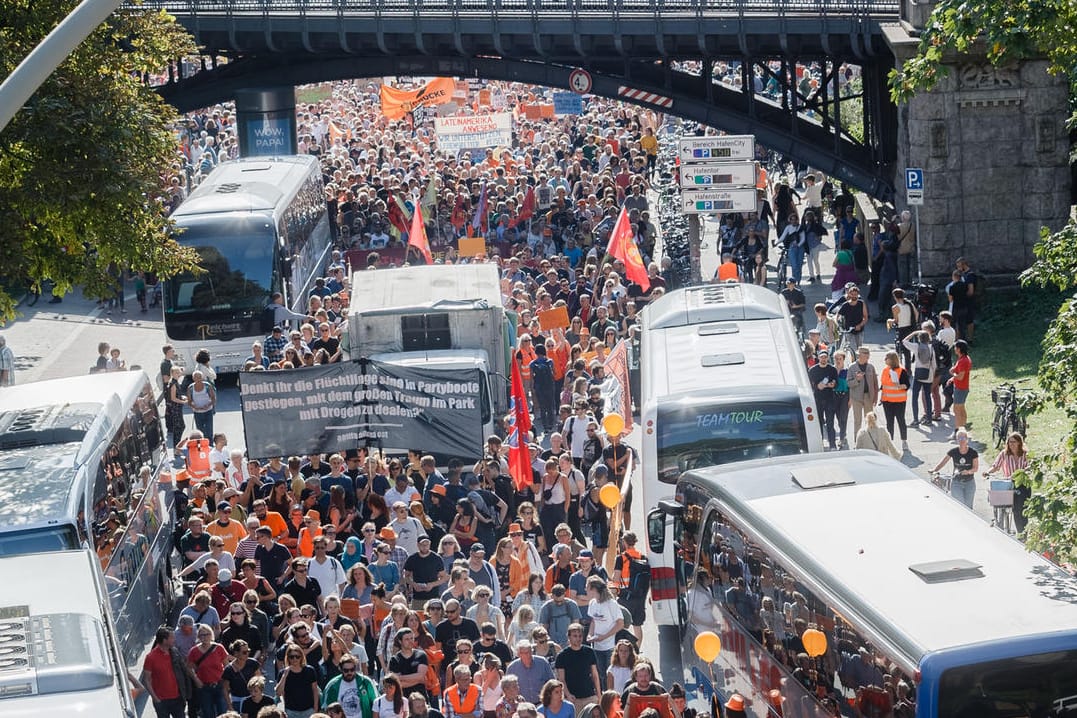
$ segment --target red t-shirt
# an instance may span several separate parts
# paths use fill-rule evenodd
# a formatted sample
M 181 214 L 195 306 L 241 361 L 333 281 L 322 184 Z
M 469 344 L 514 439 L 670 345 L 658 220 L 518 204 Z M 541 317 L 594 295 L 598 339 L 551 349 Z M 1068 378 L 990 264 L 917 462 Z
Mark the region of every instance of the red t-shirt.
M 955 376 L 953 384 L 954 388 L 960 390 L 969 390 L 970 386 L 970 376 L 972 365 L 970 357 L 966 355 L 960 358 L 954 365 L 951 372 Z M 964 373 L 963 379 L 956 378 L 957 373 Z
M 203 660 L 203 652 L 198 643 L 192 648 L 187 659 L 192 665 L 199 663 L 195 668 L 195 675 L 205 684 L 215 684 L 220 682 L 229 654 L 221 644 L 213 643 L 208 654 Z
M 163 701 L 178 698 L 180 694 L 169 652 L 158 648 L 154 648 L 148 652 L 144 660 L 143 669 L 150 677 L 154 691 L 158 699 Z

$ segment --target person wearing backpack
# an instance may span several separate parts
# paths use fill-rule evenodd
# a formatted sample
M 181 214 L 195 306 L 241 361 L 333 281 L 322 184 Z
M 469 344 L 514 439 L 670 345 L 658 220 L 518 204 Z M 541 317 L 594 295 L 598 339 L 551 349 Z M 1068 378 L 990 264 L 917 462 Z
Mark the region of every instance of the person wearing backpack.
M 554 364 L 547 356 L 546 347 L 540 343 L 534 349 L 536 357 L 530 364 L 533 392 L 537 405 L 538 422 L 547 434 L 556 430 L 558 397 L 554 375 Z
M 271 300 L 263 309 L 260 322 L 262 332 L 266 334 L 270 333 L 274 327 L 282 326 L 286 321 L 295 320 L 298 325 L 307 321 L 314 321 L 314 318 L 304 314 L 295 312 L 285 306 L 282 292 L 273 292 Z
M 638 643 L 642 643 L 642 626 L 645 619 L 647 597 L 650 587 L 650 565 L 648 559 L 636 549 L 637 537 L 633 531 L 626 531 L 622 537 L 622 550 L 614 562 L 614 579 L 619 587 L 618 602 L 628 610 L 631 616 L 631 630 Z

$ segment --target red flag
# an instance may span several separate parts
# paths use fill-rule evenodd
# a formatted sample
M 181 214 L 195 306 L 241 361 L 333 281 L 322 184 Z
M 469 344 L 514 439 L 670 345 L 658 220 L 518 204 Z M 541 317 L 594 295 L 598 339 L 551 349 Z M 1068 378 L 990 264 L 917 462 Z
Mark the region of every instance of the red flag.
M 423 256 L 427 264 L 433 264 L 433 260 L 422 217 L 422 211 L 421 207 L 417 207 L 413 213 L 411 228 L 408 239 L 408 245 L 417 249 Z
M 387 213 L 390 224 L 398 230 L 401 235 L 408 233 L 408 227 L 405 215 L 399 203 L 390 195 L 387 205 Z
M 510 474 L 517 489 L 522 490 L 533 483 L 533 477 L 527 440 L 531 427 L 531 421 L 522 379 L 517 359 L 513 355 L 511 371 L 511 414 L 509 418 L 511 429 L 508 439 L 509 449 L 508 461 Z
M 636 283 L 646 292 L 650 286 L 650 280 L 640 252 L 634 240 L 632 229 L 629 222 L 626 208 L 623 207 L 610 237 L 606 253 L 611 256 L 622 261 L 625 265 L 625 274 L 629 280 Z
M 467 215 L 465 207 L 465 199 L 463 193 L 457 195 L 455 205 L 451 215 L 451 223 L 459 233 L 467 222 Z
M 511 226 L 515 227 L 531 219 L 537 207 L 537 203 L 533 186 L 529 186 L 522 205 L 516 219 Z

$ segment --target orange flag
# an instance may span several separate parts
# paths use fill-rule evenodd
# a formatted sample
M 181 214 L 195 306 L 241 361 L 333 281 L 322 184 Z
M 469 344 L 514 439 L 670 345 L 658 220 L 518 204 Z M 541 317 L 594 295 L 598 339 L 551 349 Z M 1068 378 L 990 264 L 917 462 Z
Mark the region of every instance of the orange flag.
M 380 89 L 381 110 L 385 117 L 391 120 L 397 120 L 402 118 L 417 107 L 443 104 L 451 101 L 455 86 L 454 80 L 450 78 L 437 78 L 426 85 L 416 90 L 409 91 L 397 89 L 383 84 Z
M 625 273 L 628 279 L 637 284 L 646 292 L 650 286 L 650 280 L 641 255 L 634 239 L 626 208 L 623 206 L 610 238 L 606 253 L 611 256 L 621 260 L 626 265 Z
M 421 207 L 416 207 L 412 219 L 412 223 L 408 239 L 408 245 L 417 249 L 423 256 L 427 264 L 433 264 L 433 260 L 430 247 L 422 217 L 422 212 Z

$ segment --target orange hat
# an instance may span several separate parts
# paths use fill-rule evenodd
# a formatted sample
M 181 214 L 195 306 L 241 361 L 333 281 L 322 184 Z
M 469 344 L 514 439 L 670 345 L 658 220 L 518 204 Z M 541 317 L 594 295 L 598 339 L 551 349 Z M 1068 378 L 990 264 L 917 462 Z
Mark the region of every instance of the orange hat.
M 522 532 L 522 526 L 518 523 L 511 523 L 508 527 L 508 533 Z
M 441 484 L 437 484 L 432 487 L 431 492 L 438 495 L 443 496 L 447 495 L 446 487 Z
M 741 711 L 745 711 L 745 703 L 744 698 L 739 694 L 733 693 L 725 704 L 726 709 Z
M 320 514 L 318 511 L 311 509 L 313 510 L 308 510 L 306 514 L 305 513 L 306 518 L 312 518 L 320 522 Z
M 379 537 L 389 540 L 390 539 L 396 539 L 397 535 L 395 531 L 390 527 L 386 526 L 381 529 L 379 533 Z

